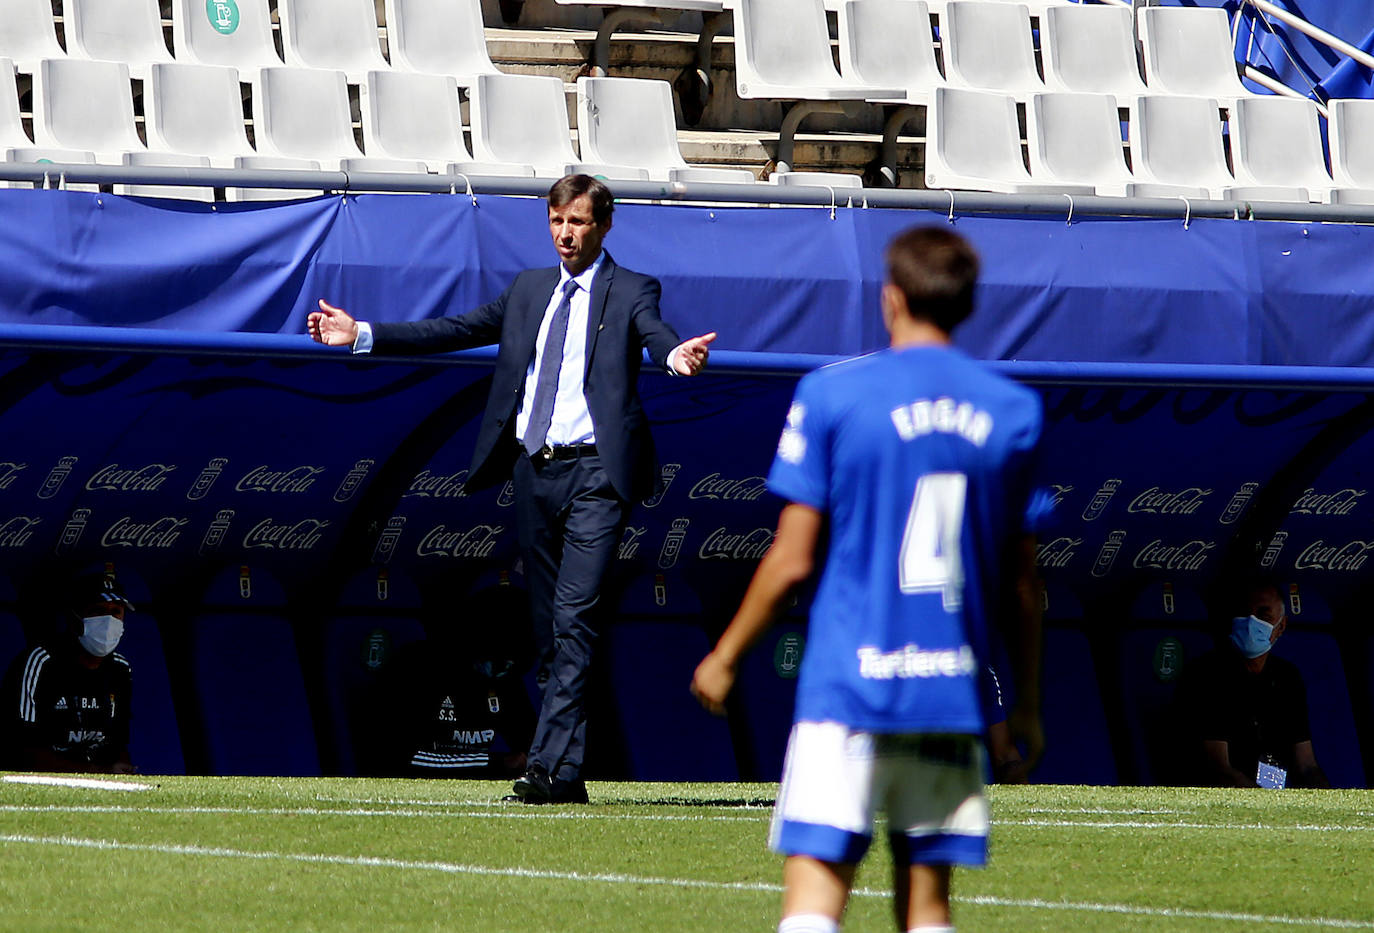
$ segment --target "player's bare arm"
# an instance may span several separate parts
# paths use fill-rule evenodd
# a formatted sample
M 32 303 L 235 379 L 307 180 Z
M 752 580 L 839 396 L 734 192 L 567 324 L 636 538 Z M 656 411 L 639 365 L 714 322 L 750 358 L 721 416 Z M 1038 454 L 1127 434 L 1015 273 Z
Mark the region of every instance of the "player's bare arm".
M 1013 629 L 1006 633 L 1013 649 L 1017 690 L 1017 703 L 1008 715 L 1007 724 L 1013 738 L 1022 741 L 1026 747 L 1025 768 L 1030 769 L 1038 760 L 1044 748 L 1044 737 L 1040 714 L 1040 684 L 1042 629 L 1041 604 L 1041 584 L 1036 567 L 1036 543 L 1033 535 L 1023 535 L 1013 543 L 1010 568 L 1015 595 Z
M 809 506 L 791 503 L 782 510 L 774 543 L 761 561 L 736 614 L 714 648 L 696 669 L 691 687 L 692 692 L 707 709 L 717 714 L 723 714 L 725 700 L 733 686 L 740 658 L 770 626 L 781 610 L 789 593 L 811 575 L 824 519 L 822 513 Z
M 309 314 L 307 318 L 307 329 L 310 336 L 316 341 L 329 346 L 352 346 L 358 338 L 358 322 L 345 310 L 331 305 L 321 298 L 318 302 L 319 310 Z

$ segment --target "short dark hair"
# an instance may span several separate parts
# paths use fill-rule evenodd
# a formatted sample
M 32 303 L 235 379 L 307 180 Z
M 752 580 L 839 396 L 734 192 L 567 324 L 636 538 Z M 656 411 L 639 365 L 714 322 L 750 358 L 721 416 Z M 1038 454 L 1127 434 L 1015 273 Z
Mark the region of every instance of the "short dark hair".
M 915 227 L 902 232 L 891 241 L 885 253 L 888 280 L 905 295 L 909 312 L 914 318 L 928 320 L 948 334 L 973 311 L 974 290 L 979 271 L 979 260 L 976 251 L 961 235 L 939 227 Z
M 570 174 L 561 178 L 553 184 L 548 193 L 548 205 L 557 208 L 565 206 L 583 195 L 590 195 L 594 222 L 601 225 L 610 219 L 614 208 L 614 199 L 611 191 L 605 183 L 598 179 L 585 174 Z

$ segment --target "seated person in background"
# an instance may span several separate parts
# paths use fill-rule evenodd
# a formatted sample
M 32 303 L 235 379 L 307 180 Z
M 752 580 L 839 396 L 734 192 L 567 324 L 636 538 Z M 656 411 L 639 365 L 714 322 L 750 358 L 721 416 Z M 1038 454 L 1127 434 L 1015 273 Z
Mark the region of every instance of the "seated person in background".
M 521 653 L 503 632 L 512 616 L 475 614 L 479 621 L 451 621 L 430 626 L 427 639 L 399 648 L 378 680 L 371 718 L 360 743 L 361 765 L 365 773 L 397 776 L 477 779 L 510 777 L 524 773 L 526 765 L 524 750 L 529 747 L 536 717 L 521 676 Z
M 1227 643 L 1185 666 L 1175 705 L 1190 748 L 1184 759 L 1193 762 L 1190 777 L 1197 784 L 1244 787 L 1325 787 L 1329 785 L 1315 758 L 1309 726 L 1305 684 L 1295 665 L 1269 653 L 1286 628 L 1287 619 L 1281 594 L 1273 583 L 1260 581 L 1249 584 L 1237 609 L 1245 614 L 1233 618 Z
M 3 693 L 9 737 L 5 750 L 6 763 L 21 770 L 81 772 L 133 773 L 128 751 L 130 723 L 131 676 L 129 662 L 114 651 L 124 631 L 125 615 L 134 609 L 111 571 L 79 577 L 74 583 L 58 636 L 17 657 L 5 678 Z

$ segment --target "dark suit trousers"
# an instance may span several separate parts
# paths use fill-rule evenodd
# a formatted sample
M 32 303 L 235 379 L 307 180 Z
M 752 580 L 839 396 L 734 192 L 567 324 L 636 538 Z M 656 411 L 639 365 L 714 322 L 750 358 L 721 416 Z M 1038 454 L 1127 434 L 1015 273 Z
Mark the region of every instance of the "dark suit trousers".
M 558 461 L 532 460 L 521 452 L 514 469 L 518 531 L 530 599 L 533 628 L 540 659 L 543 696 L 538 723 L 529 754 L 529 765 L 541 764 L 556 783 L 578 780 L 584 759 L 586 726 L 585 695 L 589 668 L 604 609 L 600 604 L 601 584 L 615 553 L 629 512 L 628 504 L 618 497 L 597 456 Z

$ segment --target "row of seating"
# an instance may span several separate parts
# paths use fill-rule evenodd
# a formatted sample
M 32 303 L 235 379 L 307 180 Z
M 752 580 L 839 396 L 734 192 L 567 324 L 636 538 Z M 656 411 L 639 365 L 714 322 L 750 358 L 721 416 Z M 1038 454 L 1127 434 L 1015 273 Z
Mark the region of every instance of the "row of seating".
M 1031 95 L 1026 110 L 1029 170 L 1023 158 L 1016 101 L 1009 95 L 939 87 L 928 114 L 925 177 L 927 187 L 1022 193 L 1051 193 L 1356 204 L 1374 204 L 1374 100 L 1334 100 L 1329 102 L 1330 167 L 1322 146 L 1322 118 L 1312 100 L 1260 95 L 1234 101 L 1224 122 L 1216 98 L 1143 95 L 1130 99 L 1126 141 L 1122 136 L 1117 99 L 1111 95 L 1047 92 Z M 1123 142 L 1129 142 L 1129 166 Z

